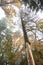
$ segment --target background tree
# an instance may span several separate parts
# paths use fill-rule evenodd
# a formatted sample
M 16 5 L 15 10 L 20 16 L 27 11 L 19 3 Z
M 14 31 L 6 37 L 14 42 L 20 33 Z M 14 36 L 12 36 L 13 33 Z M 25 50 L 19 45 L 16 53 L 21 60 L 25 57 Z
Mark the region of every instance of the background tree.
M 0 64 L 2 65 L 6 64 L 6 65 L 11 63 L 10 60 L 12 61 L 13 64 L 13 62 L 12 58 L 15 56 L 13 52 L 12 43 L 12 34 L 10 30 L 8 29 L 7 28 L 7 20 L 6 19 L 2 19 L 1 21 L 0 19 Z

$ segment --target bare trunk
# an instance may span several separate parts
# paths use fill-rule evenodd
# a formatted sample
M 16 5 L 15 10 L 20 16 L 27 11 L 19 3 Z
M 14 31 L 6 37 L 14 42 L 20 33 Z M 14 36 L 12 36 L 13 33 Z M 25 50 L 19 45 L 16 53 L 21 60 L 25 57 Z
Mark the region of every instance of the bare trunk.
M 26 43 L 26 48 L 28 52 L 27 55 L 27 60 L 29 55 L 28 65 L 29 65 L 29 61 L 30 63 L 30 65 L 35 65 L 34 59 L 33 56 L 30 45 L 28 44 L 30 43 Z

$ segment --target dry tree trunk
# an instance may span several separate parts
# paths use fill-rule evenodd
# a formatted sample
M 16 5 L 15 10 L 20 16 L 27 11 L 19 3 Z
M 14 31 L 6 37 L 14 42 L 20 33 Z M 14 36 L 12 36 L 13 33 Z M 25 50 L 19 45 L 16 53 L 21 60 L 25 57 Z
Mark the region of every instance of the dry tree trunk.
M 27 55 L 27 60 L 29 55 L 29 59 L 28 64 L 29 65 L 29 63 L 30 61 L 30 65 L 35 65 L 34 59 L 33 56 L 30 45 L 29 43 L 26 43 Z
M 23 30 L 24 35 L 25 45 L 27 57 L 28 65 L 35 65 L 35 63 L 33 57 L 33 56 L 30 45 L 31 44 L 28 39 L 27 34 L 25 29 L 24 22 L 21 17 L 21 21 Z

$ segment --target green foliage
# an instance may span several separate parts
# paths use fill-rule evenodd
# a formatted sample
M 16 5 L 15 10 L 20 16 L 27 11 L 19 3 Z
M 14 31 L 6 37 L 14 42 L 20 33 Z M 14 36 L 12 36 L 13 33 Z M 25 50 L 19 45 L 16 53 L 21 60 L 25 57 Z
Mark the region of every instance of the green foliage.
M 26 3 L 28 3 L 30 1 L 28 0 L 22 0 Z
M 31 8 L 33 6 L 34 9 L 39 6 L 32 0 L 31 1 Z
M 0 56 L 1 54 L 0 58 L 0 62 L 2 59 L 3 62 L 3 64 L 5 60 L 7 62 L 9 58 L 10 53 L 11 55 L 12 45 L 12 39 L 11 35 L 8 34 L 5 36 L 0 40 Z M 3 38 L 7 39 L 5 41 Z M 2 39 L 3 39 L 3 41 L 2 43 Z M 1 62 L 1 63 L 2 63 L 2 62 Z
M 43 60 L 43 49 L 39 51 L 41 57 Z
M 27 58 L 25 58 L 21 60 L 23 61 L 19 64 L 22 65 L 28 65 Z
M 39 20 L 39 22 L 37 24 L 37 28 L 38 26 L 39 30 L 43 32 L 43 19 Z
M 0 65 L 3 65 L 4 63 L 8 64 L 6 63 L 10 64 L 10 60 L 11 60 L 13 64 L 13 62 L 12 58 L 16 55 L 11 51 L 13 51 L 12 48 L 12 33 L 11 35 L 12 32 L 11 31 L 7 29 L 7 20 L 6 19 L 2 19 L 1 21 L 0 19 Z
M 33 51 L 34 58 L 36 65 L 43 65 L 43 49 L 42 49 L 38 51 L 37 50 Z

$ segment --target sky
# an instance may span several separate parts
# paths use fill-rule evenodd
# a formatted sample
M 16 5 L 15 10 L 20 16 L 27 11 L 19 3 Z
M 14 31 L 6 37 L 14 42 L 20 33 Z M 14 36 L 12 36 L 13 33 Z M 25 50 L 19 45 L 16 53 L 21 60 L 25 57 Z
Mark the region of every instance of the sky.
M 3 9 L 0 7 L 0 21 L 4 16 L 5 18 L 5 13 Z

